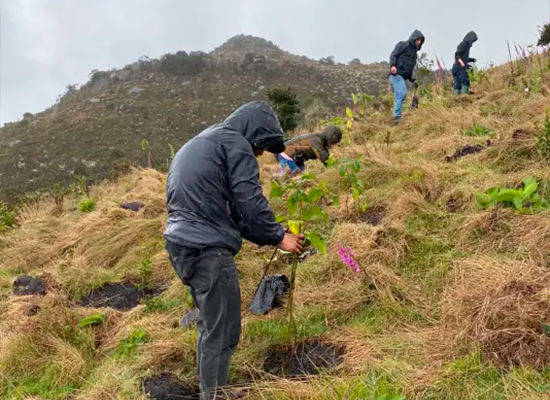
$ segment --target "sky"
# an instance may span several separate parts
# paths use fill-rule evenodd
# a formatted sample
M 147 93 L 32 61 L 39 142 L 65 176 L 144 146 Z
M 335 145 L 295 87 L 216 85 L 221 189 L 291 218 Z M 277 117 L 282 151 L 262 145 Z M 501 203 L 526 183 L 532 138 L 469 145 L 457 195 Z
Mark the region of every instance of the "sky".
M 427 38 L 423 50 L 433 58 L 436 54 L 450 69 L 456 47 L 468 31 L 475 30 L 479 37 L 470 55 L 476 57 L 480 66 L 505 62 L 507 57 L 506 40 L 524 45 L 537 43 L 538 26 L 550 19 L 550 0 L 346 0 L 40 0 L 0 0 L 0 124 L 21 119 L 24 112 L 39 112 L 52 105 L 69 84 L 85 84 L 92 69 L 103 70 L 122 67 L 145 55 L 155 58 L 169 52 L 198 50 L 211 51 L 231 37 L 241 33 L 259 36 L 272 41 L 286 51 L 316 59 L 333 55 L 337 62 L 346 62 L 357 57 L 364 63 L 386 60 L 397 42 L 408 38 L 414 29 L 420 29 Z

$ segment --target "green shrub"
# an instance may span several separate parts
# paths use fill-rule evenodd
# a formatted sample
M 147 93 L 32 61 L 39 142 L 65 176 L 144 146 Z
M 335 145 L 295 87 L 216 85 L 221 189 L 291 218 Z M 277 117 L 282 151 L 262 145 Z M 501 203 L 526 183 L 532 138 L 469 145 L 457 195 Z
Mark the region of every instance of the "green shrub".
M 9 208 L 7 204 L 1 201 L 0 202 L 0 232 L 5 231 L 9 229 L 14 228 L 16 222 L 15 213 Z
M 83 200 L 78 204 L 78 209 L 82 212 L 91 212 L 95 210 L 96 206 L 96 199 L 92 198 L 87 198 Z
M 544 199 L 537 193 L 539 188 L 537 181 L 531 177 L 524 180 L 522 189 L 511 189 L 499 187 L 494 187 L 489 189 L 484 193 L 476 193 L 477 204 L 486 209 L 500 205 L 504 207 L 509 207 L 521 212 L 534 211 L 539 211 L 547 209 L 549 205 L 548 201 Z
M 285 133 L 295 129 L 298 125 L 298 118 L 300 113 L 299 102 L 296 95 L 290 86 L 285 88 L 277 87 L 266 90 L 265 93 L 277 115 L 282 128 Z
M 462 133 L 464 136 L 475 137 L 492 136 L 493 132 L 488 128 L 480 125 L 475 124 L 472 128 L 463 130 Z

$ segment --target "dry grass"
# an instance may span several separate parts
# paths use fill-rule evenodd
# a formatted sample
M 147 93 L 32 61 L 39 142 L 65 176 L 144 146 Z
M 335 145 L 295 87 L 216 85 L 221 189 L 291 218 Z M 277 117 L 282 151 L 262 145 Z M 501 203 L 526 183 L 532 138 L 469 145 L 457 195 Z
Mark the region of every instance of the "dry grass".
M 301 338 L 319 338 L 346 348 L 337 376 L 324 374 L 304 380 L 288 380 L 266 376 L 261 367 L 268 347 L 290 342 L 284 308 L 259 318 L 246 311 L 271 250 L 246 243 L 237 258 L 242 293 L 243 338 L 232 364 L 231 383 L 251 388 L 250 399 L 353 399 L 400 393 L 417 400 L 483 398 L 538 399 L 550 382 L 544 369 L 550 362 L 550 277 L 547 268 L 550 251 L 550 211 L 527 216 L 507 209 L 478 210 L 473 194 L 499 184 L 515 185 L 531 174 L 542 181 L 542 194 L 547 197 L 550 168 L 535 148 L 537 130 L 544 118 L 545 96 L 511 91 L 506 86 L 507 77 L 499 70 L 491 71 L 490 82 L 476 86 L 474 96 L 456 98 L 436 95 L 432 102 L 422 98 L 421 108 L 408 114 L 401 127 L 390 126 L 388 114 L 375 110 L 364 123 L 354 123 L 349 146 L 338 146 L 332 151 L 337 158 L 364 154 L 364 164 L 357 176 L 365 182 L 367 210 L 378 213 L 375 227 L 346 194 L 347 188 L 336 170 L 309 161 L 307 168 L 342 198 L 338 207 L 325 205 L 330 220 L 316 227 L 327 237 L 328 255 L 314 254 L 299 264 L 295 308 Z M 188 383 L 195 374 L 195 331 L 176 328 L 179 318 L 192 306 L 187 291 L 174 275 L 164 250 L 162 237 L 165 221 L 164 174 L 150 170 L 134 170 L 116 182 L 93 187 L 91 196 L 97 199 L 96 210 L 87 214 L 74 210 L 74 200 L 67 198 L 62 214 L 49 199 L 20 209 L 17 230 L 0 234 L 0 394 L 7 399 L 145 399 L 141 387 L 143 377 L 169 371 Z M 129 311 L 86 309 L 74 303 L 82 296 L 108 282 L 124 281 L 164 286 L 165 292 Z M 46 296 L 12 296 L 12 282 L 21 273 L 42 277 L 49 287 Z M 259 158 L 261 180 L 268 195 L 270 179 L 280 170 L 272 154 Z M 484 144 L 488 138 L 492 144 L 479 153 L 448 163 L 444 158 L 465 144 Z M 358 274 L 343 265 L 336 252 L 338 243 L 352 247 L 362 272 Z M 289 273 L 289 258 L 277 255 L 270 273 Z M 491 129 L 491 137 L 469 137 L 463 132 L 477 125 Z M 80 320 L 103 313 L 103 323 L 93 327 L 80 327 Z M 120 202 L 139 201 L 146 205 L 138 213 L 120 209 Z M 273 203 L 275 212 L 283 212 L 283 205 Z

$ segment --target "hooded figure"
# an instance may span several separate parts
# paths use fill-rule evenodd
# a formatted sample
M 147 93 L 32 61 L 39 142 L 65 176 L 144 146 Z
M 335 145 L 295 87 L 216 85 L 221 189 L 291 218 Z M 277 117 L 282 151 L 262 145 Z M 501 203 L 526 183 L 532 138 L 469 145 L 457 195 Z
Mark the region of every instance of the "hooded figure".
M 470 50 L 473 44 L 478 40 L 478 36 L 473 30 L 466 34 L 466 35 L 461 43 L 459 44 L 455 53 L 455 62 L 452 69 L 454 85 L 454 93 L 458 94 L 462 93 L 465 94 L 469 93 L 470 82 L 468 74 L 468 70 L 470 67 L 469 62 L 476 62 L 476 58 L 470 58 Z
M 240 107 L 222 123 L 211 126 L 186 143 L 176 154 L 170 167 L 167 180 L 167 197 L 168 219 L 165 232 L 166 248 L 175 271 L 184 284 L 188 286 L 199 314 L 197 326 L 199 332 L 197 349 L 201 398 L 216 398 L 216 388 L 227 385 L 229 361 L 238 343 L 241 330 L 241 306 L 238 276 L 233 257 L 241 249 L 242 237 L 260 246 L 267 245 L 278 246 L 284 250 L 300 254 L 302 236 L 285 233 L 283 227 L 277 223 L 267 200 L 258 181 L 259 169 L 256 157 L 265 150 L 275 153 L 284 152 L 283 132 L 274 111 L 266 102 L 251 102 Z
M 405 80 L 412 82 L 416 80 L 413 74 L 417 61 L 418 53 L 421 49 L 425 41 L 425 37 L 420 30 L 415 30 L 411 35 L 407 41 L 399 42 L 395 47 L 390 56 L 390 72 L 388 76 L 394 92 L 395 101 L 394 116 L 394 122 L 399 124 L 402 114 L 402 108 L 407 96 L 407 89 Z
M 283 174 L 288 166 L 290 171 L 293 175 L 297 170 L 305 171 L 305 161 L 309 160 L 318 159 L 326 166 L 330 155 L 330 147 L 339 143 L 342 138 L 342 131 L 338 126 L 332 125 L 327 127 L 322 133 L 310 133 L 299 136 L 290 140 L 285 143 L 286 149 L 284 153 L 278 154 L 277 158 L 282 170 Z

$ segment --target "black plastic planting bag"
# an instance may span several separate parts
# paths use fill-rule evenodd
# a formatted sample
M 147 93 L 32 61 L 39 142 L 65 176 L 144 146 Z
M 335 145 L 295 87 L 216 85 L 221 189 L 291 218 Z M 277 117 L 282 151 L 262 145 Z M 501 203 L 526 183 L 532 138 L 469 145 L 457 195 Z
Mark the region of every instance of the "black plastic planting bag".
M 260 315 L 264 315 L 269 311 L 279 305 L 282 298 L 290 292 L 290 283 L 288 279 L 285 275 L 272 275 L 264 278 L 257 289 L 249 309 L 253 314 Z

